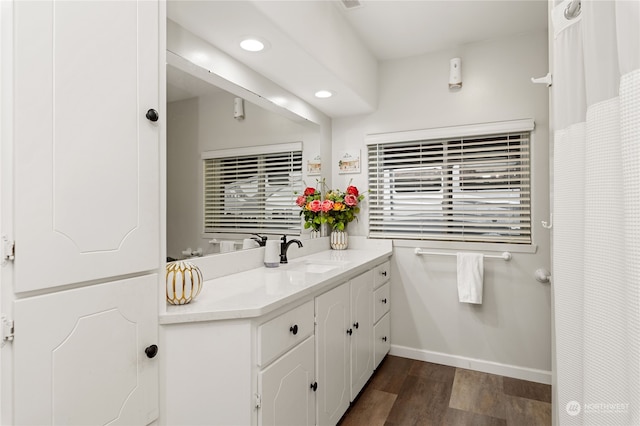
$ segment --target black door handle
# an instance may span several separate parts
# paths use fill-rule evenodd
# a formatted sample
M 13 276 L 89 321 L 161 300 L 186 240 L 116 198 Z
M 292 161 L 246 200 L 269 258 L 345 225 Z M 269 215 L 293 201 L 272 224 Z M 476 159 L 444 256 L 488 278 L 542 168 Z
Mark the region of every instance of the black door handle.
M 357 322 L 353 324 L 354 328 L 358 329 L 359 327 L 359 322 Z
M 346 332 L 348 333 L 346 334 L 352 335 L 353 331 L 352 329 L 348 329 Z
M 311 384 L 310 387 L 314 392 L 317 391 L 317 382 L 315 382 Z
M 383 339 L 382 340 L 385 342 L 387 341 L 387 337 L 385 336 L 381 338 Z
M 154 122 L 158 121 L 159 117 L 159 116 L 158 112 L 154 109 L 149 109 L 146 113 L 146 118 L 151 121 Z
M 298 331 L 298 326 L 296 325 L 292 325 L 294 326 L 290 327 L 290 332 L 294 335 L 296 335 Z
M 154 344 L 145 348 L 145 353 L 148 358 L 153 358 L 157 355 L 158 351 L 158 346 Z

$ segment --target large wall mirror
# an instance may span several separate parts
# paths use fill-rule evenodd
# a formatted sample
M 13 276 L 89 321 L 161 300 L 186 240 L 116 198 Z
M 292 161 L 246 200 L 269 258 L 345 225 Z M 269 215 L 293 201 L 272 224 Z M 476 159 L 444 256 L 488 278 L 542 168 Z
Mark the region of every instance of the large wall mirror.
M 225 150 L 259 149 L 280 144 L 301 143 L 303 151 L 302 181 L 313 184 L 319 176 L 308 176 L 306 164 L 320 153 L 322 144 L 319 125 L 296 116 L 289 111 L 274 105 L 271 109 L 258 94 L 252 93 L 254 98 L 250 100 L 246 90 L 240 87 L 232 94 L 227 83 L 224 90 L 207 79 L 207 72 L 200 67 L 168 51 L 167 83 L 167 258 L 178 259 L 257 247 L 251 240 L 251 233 L 214 233 L 204 232 L 203 153 Z M 243 99 L 244 118 L 237 117 L 237 98 Z M 277 234 L 272 234 L 270 238 L 277 238 Z

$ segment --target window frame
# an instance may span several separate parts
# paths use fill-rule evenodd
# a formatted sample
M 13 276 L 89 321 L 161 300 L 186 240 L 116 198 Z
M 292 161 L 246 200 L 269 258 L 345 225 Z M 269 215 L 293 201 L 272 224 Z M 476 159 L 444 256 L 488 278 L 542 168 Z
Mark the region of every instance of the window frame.
M 415 233 L 408 229 L 411 225 L 411 220 L 406 220 L 407 224 L 402 230 L 403 220 L 396 222 L 385 222 L 391 215 L 384 211 L 393 201 L 376 199 L 376 192 L 371 193 L 369 205 L 369 237 L 379 239 L 407 240 L 412 242 L 405 245 L 415 247 L 417 240 L 422 245 L 441 248 L 467 248 L 472 245 L 481 249 L 501 249 L 517 247 L 519 251 L 527 252 L 535 251 L 533 228 L 533 187 L 532 171 L 533 156 L 532 152 L 535 124 L 532 119 L 524 119 L 501 122 L 468 125 L 367 135 L 365 139 L 369 154 L 368 163 L 369 168 L 368 175 L 370 190 L 375 191 L 374 184 L 385 185 L 381 182 L 386 178 L 380 174 L 384 166 L 385 160 L 378 158 L 372 158 L 372 146 L 381 147 L 387 147 L 400 146 L 399 153 L 404 147 L 408 153 L 413 149 L 433 143 L 436 158 L 443 161 L 430 164 L 423 162 L 422 164 L 407 162 L 407 171 L 413 168 L 415 174 L 419 168 L 425 169 L 431 167 L 435 171 L 440 163 L 442 176 L 441 213 L 434 208 L 434 217 L 439 214 L 444 216 L 438 219 L 434 219 L 436 231 L 429 233 L 419 229 L 425 227 L 420 223 L 417 227 Z M 485 210 L 485 214 L 470 215 L 471 220 L 481 218 L 475 222 L 476 237 L 466 237 L 464 228 L 467 222 L 463 219 L 450 227 L 444 222 L 449 221 L 445 216 L 445 196 L 444 191 L 448 184 L 450 190 L 453 177 L 445 175 L 451 172 L 453 163 L 445 164 L 443 159 L 446 148 L 437 148 L 437 143 L 452 144 L 459 140 L 488 139 L 495 135 L 519 134 L 528 134 L 525 151 L 519 150 L 518 163 L 529 169 L 525 176 L 527 180 L 526 185 L 520 182 L 512 187 L 517 189 L 518 208 L 527 214 L 521 216 L 514 229 L 520 229 L 523 237 L 513 236 L 507 231 L 500 234 L 500 228 L 496 235 L 490 238 L 483 237 L 479 230 L 491 215 L 487 208 L 478 207 L 479 212 Z M 503 196 L 508 197 L 508 190 L 499 191 L 495 189 L 502 187 L 499 182 L 489 185 L 496 192 L 501 192 Z M 508 206 L 505 212 L 498 213 L 503 219 L 510 215 L 517 218 L 519 214 L 510 212 Z M 464 198 L 462 190 L 462 180 L 458 179 L 458 193 L 459 200 Z M 397 161 L 406 161 L 411 155 L 400 153 Z M 413 190 L 412 196 L 417 195 L 416 186 L 408 183 L 405 187 Z M 492 163 L 491 155 L 482 150 L 480 156 L 486 156 L 488 163 Z M 420 211 L 421 207 L 407 207 L 408 216 L 412 211 Z M 484 198 L 480 198 L 480 206 L 490 205 Z M 523 199 L 522 192 L 523 185 L 526 186 L 526 195 Z M 508 158 L 500 166 L 504 168 L 509 163 Z M 474 194 L 481 190 L 480 185 L 476 185 Z M 502 152 L 498 150 L 496 158 L 504 156 Z M 395 190 L 394 184 L 383 188 Z M 399 232 L 391 230 L 396 226 L 401 227 Z M 451 216 L 459 215 L 460 210 L 456 210 Z M 453 237 L 448 236 L 447 231 L 453 232 Z M 430 156 L 423 150 L 420 155 Z M 464 159 L 461 157 L 457 159 L 462 164 Z M 437 173 L 433 171 L 434 183 Z M 394 169 L 390 168 L 385 169 L 393 173 Z M 467 173 L 477 171 L 468 169 Z M 526 163 L 520 160 L 526 157 Z M 520 231 L 511 231 L 515 235 Z M 524 204 L 520 204 L 522 200 L 526 200 Z M 417 223 L 422 220 L 418 216 Z M 418 197 L 426 200 L 428 197 Z M 473 229 L 474 225 L 466 228 Z M 485 144 L 490 147 L 491 142 Z M 528 228 L 523 230 L 522 225 Z M 464 229 L 460 233 L 459 228 Z

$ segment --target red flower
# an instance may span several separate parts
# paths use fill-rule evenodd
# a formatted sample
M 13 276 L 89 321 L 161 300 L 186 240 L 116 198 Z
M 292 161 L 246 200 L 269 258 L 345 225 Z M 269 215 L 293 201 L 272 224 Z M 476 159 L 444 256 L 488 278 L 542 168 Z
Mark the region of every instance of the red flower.
M 359 193 L 357 187 L 353 186 L 348 186 L 346 190 L 346 193 L 352 195 L 356 197 L 358 197 Z
M 296 199 L 296 204 L 300 207 L 304 207 L 306 204 L 306 197 L 304 196 L 298 196 Z
M 309 187 L 307 187 L 304 192 L 304 196 L 310 196 L 315 194 L 315 188 Z

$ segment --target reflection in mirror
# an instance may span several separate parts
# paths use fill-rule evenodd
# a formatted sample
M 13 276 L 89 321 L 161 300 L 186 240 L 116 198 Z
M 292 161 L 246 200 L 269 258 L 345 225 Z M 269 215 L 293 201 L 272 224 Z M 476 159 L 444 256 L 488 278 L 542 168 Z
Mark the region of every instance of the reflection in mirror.
M 274 145 L 301 141 L 303 149 L 303 177 L 315 182 L 315 176 L 306 177 L 306 159 L 315 156 L 320 150 L 319 126 L 307 121 L 296 121 L 244 100 L 242 119 L 238 113 L 238 96 L 221 89 L 172 65 L 167 66 L 167 258 L 179 259 L 258 247 L 263 243 L 263 236 L 270 234 L 269 229 L 258 229 L 244 233 L 216 233 L 204 231 L 204 188 L 203 154 L 224 150 L 237 150 L 241 152 L 254 147 L 258 150 Z M 281 233 L 272 232 L 269 238 L 279 238 Z M 294 235 L 300 231 L 291 231 Z

